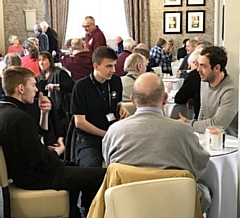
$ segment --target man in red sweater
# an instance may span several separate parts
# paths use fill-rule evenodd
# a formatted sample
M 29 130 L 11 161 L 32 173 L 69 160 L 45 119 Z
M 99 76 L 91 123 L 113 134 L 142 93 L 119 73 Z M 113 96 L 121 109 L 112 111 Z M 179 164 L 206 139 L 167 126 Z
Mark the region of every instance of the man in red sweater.
M 92 52 L 97 48 L 101 46 L 106 46 L 106 39 L 103 33 L 99 28 L 99 27 L 95 25 L 95 21 L 93 17 L 91 16 L 86 16 L 84 20 L 82 26 L 85 30 L 86 31 L 85 40 L 87 48 Z

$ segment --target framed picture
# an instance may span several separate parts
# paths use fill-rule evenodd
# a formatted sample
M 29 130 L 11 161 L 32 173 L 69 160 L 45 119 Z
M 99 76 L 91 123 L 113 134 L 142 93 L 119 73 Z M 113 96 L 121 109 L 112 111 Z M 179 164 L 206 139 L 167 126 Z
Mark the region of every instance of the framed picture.
M 205 0 L 187 0 L 187 6 L 204 6 L 205 4 Z
M 182 6 L 182 0 L 164 0 L 164 7 L 181 6 Z
M 164 21 L 163 19 L 164 25 L 163 24 L 164 31 L 163 29 L 164 34 L 177 34 L 182 32 L 182 12 L 172 12 L 168 11 L 170 12 L 164 12 Z
M 204 33 L 205 31 L 205 12 L 204 10 L 201 10 L 197 11 L 186 11 L 187 15 L 186 20 L 186 32 L 189 33 Z

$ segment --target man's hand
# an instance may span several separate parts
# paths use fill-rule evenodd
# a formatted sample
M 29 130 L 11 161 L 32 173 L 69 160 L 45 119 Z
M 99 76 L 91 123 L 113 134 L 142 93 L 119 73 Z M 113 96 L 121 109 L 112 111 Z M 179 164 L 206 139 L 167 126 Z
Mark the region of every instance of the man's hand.
M 183 116 L 181 112 L 178 113 L 180 119 L 178 120 L 182 120 L 180 121 L 185 122 L 186 119 L 187 121 L 187 118 Z
M 38 100 L 39 107 L 41 111 L 41 112 L 46 113 L 50 111 L 52 106 L 51 103 L 51 102 L 46 95 L 45 97 L 42 92 L 39 92 L 39 102 Z
M 129 113 L 128 111 L 124 106 L 120 105 L 119 114 L 120 118 L 118 119 L 121 120 L 131 115 Z
M 55 150 L 53 151 L 57 152 L 58 155 L 60 155 L 64 152 L 65 148 L 64 142 L 63 141 L 63 137 L 59 137 L 57 141 L 57 143 L 52 146 L 48 146 L 49 151 L 50 150 Z

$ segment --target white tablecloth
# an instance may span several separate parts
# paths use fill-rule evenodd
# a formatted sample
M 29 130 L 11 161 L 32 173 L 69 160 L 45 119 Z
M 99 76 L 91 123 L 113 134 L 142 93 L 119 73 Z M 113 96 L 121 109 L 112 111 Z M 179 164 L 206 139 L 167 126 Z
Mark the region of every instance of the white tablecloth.
M 231 136 L 226 136 L 225 144 L 226 148 L 220 151 L 209 151 L 211 155 L 209 164 L 206 170 L 203 174 L 199 179 L 199 181 L 205 183 L 211 189 L 212 193 L 212 201 L 210 209 L 207 216 L 209 218 L 237 218 L 237 208 L 238 178 L 238 168 L 237 170 L 238 153 L 236 145 L 237 145 L 237 139 Z

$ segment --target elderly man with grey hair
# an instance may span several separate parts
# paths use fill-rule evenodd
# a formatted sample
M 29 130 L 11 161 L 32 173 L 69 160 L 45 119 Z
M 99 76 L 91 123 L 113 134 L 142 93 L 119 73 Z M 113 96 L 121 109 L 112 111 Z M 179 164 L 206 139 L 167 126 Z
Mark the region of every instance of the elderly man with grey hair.
M 121 77 L 123 88 L 122 101 L 125 102 L 130 102 L 130 95 L 132 94 L 134 81 L 136 80 L 138 76 L 146 72 L 146 58 L 139 54 L 135 53 L 130 55 L 126 58 L 124 65 L 124 71 L 128 73 L 125 76 Z
M 126 58 L 131 54 L 132 54 L 132 52 L 136 45 L 136 42 L 130 37 L 131 38 L 124 39 L 123 44 L 124 50 L 118 57 L 116 65 L 116 74 L 119 76 L 123 76 L 124 74 L 124 63 Z
M 49 47 L 48 51 L 52 54 L 55 63 L 59 62 L 59 55 L 61 51 L 60 50 L 57 34 L 55 30 L 49 27 L 49 25 L 46 21 L 42 21 L 41 23 L 40 21 L 40 26 L 42 30 L 48 37 L 49 43 Z
M 92 56 L 92 52 L 88 51 L 84 51 L 83 43 L 82 39 L 78 38 L 73 38 L 71 41 L 71 45 L 72 53 L 70 54 L 61 53 L 60 56 L 60 61 L 65 68 L 71 72 L 71 77 L 76 81 L 85 77 L 89 75 L 93 70 Z
M 194 175 L 197 180 L 207 167 L 209 160 L 209 153 L 207 152 L 200 146 L 199 141 L 192 128 L 188 125 L 182 122 L 164 117 L 164 108 L 167 99 L 167 95 L 164 91 L 164 87 L 163 83 L 159 77 L 152 73 L 146 73 L 139 76 L 136 80 L 133 87 L 133 93 L 130 99 L 137 108 L 135 114 L 110 126 L 106 134 L 103 139 L 102 151 L 106 166 L 112 163 L 119 163 L 142 167 L 165 169 L 182 169 L 190 171 Z M 202 211 L 204 212 L 209 206 L 210 199 L 209 194 L 207 200 L 201 195 Z M 203 192 L 198 192 L 202 195 Z
M 49 44 L 48 37 L 43 31 L 42 33 L 42 29 L 40 25 L 39 24 L 35 24 L 34 27 L 34 32 L 37 38 L 38 38 L 39 44 L 39 49 L 40 53 L 42 51 L 48 51 L 49 49 Z

